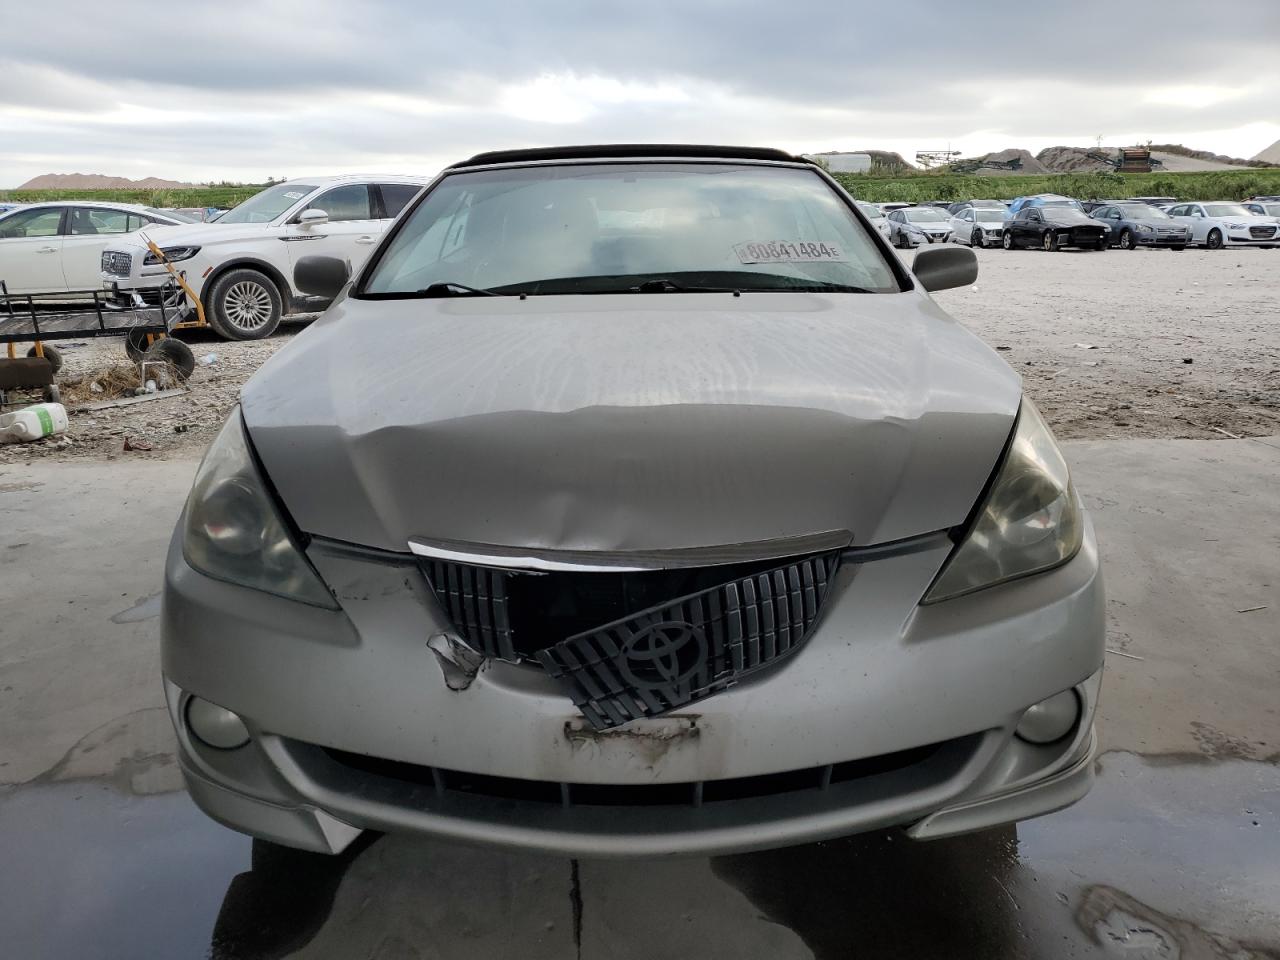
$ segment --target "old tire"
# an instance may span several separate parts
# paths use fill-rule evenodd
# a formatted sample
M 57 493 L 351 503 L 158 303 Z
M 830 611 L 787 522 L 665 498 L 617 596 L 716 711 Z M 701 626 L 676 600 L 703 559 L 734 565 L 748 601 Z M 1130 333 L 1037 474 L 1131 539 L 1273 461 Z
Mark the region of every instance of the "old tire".
M 1218 250 L 1223 248 L 1224 244 L 1222 233 L 1219 229 L 1215 228 L 1209 232 L 1206 241 L 1206 247 L 1211 250 Z
M 60 351 L 54 347 L 46 344 L 42 346 L 45 359 L 51 364 L 52 371 L 55 375 L 59 372 L 63 365 L 63 357 Z M 27 357 L 37 357 L 36 347 L 32 346 L 28 351 Z
M 272 280 L 260 271 L 248 268 L 237 268 L 229 271 L 217 278 L 205 303 L 210 323 L 219 335 L 229 340 L 258 340 L 269 336 L 279 325 L 283 312 L 282 295 Z
M 141 362 L 165 362 L 171 365 L 179 381 L 184 383 L 194 371 L 195 361 L 194 354 L 184 342 L 170 337 L 165 337 L 154 341 L 142 355 Z
M 1128 229 L 1122 231 L 1118 240 L 1118 246 L 1123 250 L 1132 250 L 1136 249 L 1132 234 Z
M 149 346 L 147 333 L 131 329 L 126 335 L 125 342 L 125 351 L 128 357 L 136 362 L 140 360 Z
M 1057 235 L 1052 231 L 1046 231 L 1042 237 L 1042 248 L 1047 252 L 1056 252 L 1059 248 L 1059 243 Z

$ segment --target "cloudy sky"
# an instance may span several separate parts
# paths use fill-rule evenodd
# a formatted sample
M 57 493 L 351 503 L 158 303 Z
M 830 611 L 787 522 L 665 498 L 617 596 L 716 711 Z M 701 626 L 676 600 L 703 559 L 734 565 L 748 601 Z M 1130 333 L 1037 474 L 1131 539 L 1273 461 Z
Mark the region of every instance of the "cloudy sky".
M 799 152 L 870 147 L 903 152 L 950 147 L 971 155 L 1014 145 L 1035 151 L 1054 144 L 1173 142 L 1248 158 L 1280 138 L 1280 0 L 1122 2 L 1089 0 L 914 0 L 781 3 L 764 0 L 583 0 L 472 0 L 446 5 L 400 0 L 232 0 L 178 3 L 6 2 L 0 25 L 0 188 L 48 171 L 240 181 L 341 171 L 426 172 L 481 150 L 516 146 L 613 141 L 714 142 L 778 146 Z

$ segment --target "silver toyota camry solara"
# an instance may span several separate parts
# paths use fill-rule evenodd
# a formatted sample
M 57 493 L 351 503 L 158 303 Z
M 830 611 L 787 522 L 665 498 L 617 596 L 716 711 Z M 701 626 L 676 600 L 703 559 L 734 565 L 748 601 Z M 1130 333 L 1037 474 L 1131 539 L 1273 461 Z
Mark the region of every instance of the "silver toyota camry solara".
M 403 831 L 576 856 L 644 856 L 741 851 L 893 827 L 922 840 L 1006 823 L 1063 808 L 1088 791 L 1104 645 L 1104 595 L 1094 537 L 1057 444 L 1012 369 L 928 295 L 975 279 L 973 252 L 952 246 L 920 252 L 910 272 L 821 168 L 777 150 L 615 146 L 486 153 L 447 169 L 410 205 L 354 278 L 344 262 L 314 255 L 295 264 L 299 289 L 336 299 L 325 315 L 263 365 L 203 460 L 167 556 L 162 665 L 186 783 L 199 806 L 225 825 L 287 845 L 337 853 L 364 831 Z

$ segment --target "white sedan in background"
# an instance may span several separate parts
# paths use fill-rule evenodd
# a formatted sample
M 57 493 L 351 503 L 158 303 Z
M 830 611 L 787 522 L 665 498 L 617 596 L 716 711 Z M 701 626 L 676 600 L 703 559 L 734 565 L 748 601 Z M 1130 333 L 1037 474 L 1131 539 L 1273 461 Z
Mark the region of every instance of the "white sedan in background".
M 1182 203 L 1169 208 L 1166 212 L 1176 220 L 1192 228 L 1191 244 L 1219 250 L 1225 246 L 1270 246 L 1280 243 L 1280 219 L 1258 216 L 1238 202 L 1224 202 Z
M 28 204 L 0 215 L 0 277 L 10 294 L 56 294 L 100 288 L 101 252 L 111 241 L 148 227 L 185 224 L 192 222 L 182 215 L 137 205 L 86 201 L 60 201 Z
M 890 229 L 885 213 L 875 204 L 865 201 L 855 200 L 855 204 L 877 230 L 886 240 L 890 240 Z
M 949 225 L 952 241 L 976 247 L 1001 246 L 1004 224 L 1008 211 L 997 208 L 979 207 L 967 207 L 959 210 L 951 217 Z

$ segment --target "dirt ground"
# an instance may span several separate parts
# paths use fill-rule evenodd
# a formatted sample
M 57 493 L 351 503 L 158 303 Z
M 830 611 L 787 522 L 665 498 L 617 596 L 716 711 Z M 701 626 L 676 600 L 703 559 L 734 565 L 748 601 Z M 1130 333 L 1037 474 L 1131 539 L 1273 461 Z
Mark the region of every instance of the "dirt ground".
M 979 249 L 980 275 L 975 286 L 939 293 L 936 298 L 950 313 L 996 348 L 1024 378 L 1026 388 L 1061 438 L 1215 438 L 1280 434 L 1280 250 L 1077 252 L 1006 251 Z M 124 407 L 72 413 L 68 436 L 34 443 L 0 445 L 0 462 L 47 457 L 62 459 L 190 456 L 205 446 L 236 402 L 242 382 L 301 328 L 293 324 L 263 343 L 228 343 L 204 334 L 191 340 L 198 364 L 185 394 Z M 119 339 L 59 343 L 67 361 L 60 379 L 69 395 L 93 401 L 88 385 L 112 366 L 127 363 Z

